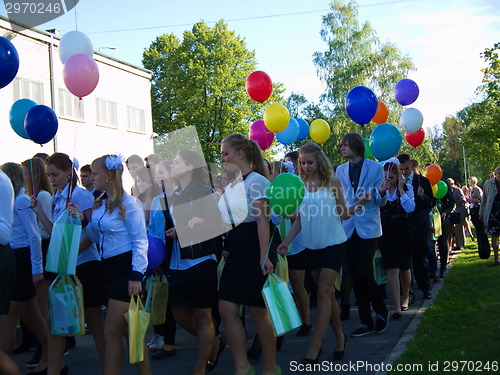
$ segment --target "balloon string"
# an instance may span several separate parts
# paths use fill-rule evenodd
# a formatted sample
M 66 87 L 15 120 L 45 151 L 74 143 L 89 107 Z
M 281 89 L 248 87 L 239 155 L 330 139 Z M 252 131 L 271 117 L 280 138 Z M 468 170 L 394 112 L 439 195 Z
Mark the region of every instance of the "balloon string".
M 32 187 L 32 195 L 35 195 L 36 190 L 35 189 L 35 183 L 33 167 L 33 159 L 30 159 L 30 171 Z
M 78 19 L 77 15 L 76 0 L 73 0 L 74 5 L 73 7 L 75 14 L 75 27 L 78 32 Z

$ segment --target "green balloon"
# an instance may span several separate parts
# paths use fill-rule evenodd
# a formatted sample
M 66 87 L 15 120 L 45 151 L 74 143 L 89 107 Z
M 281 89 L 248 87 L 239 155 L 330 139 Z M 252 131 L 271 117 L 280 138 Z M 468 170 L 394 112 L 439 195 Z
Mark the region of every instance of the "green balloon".
M 370 146 L 370 140 L 368 138 L 364 138 L 365 150 L 365 157 L 367 158 L 371 158 L 373 155 Z
M 437 190 L 435 194 L 434 195 L 435 198 L 440 199 L 447 195 L 448 190 L 448 186 L 447 185 L 444 181 L 440 180 L 436 185 L 437 186 Z
M 273 180 L 268 191 L 268 198 L 272 209 L 276 214 L 286 216 L 284 215 L 289 215 L 295 212 L 303 201 L 305 194 L 305 188 L 303 182 L 297 175 L 290 173 L 282 173 Z

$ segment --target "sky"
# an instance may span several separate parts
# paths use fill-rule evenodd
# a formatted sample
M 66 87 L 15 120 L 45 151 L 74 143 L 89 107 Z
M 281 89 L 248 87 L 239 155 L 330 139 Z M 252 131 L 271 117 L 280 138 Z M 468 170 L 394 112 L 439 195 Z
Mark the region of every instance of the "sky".
M 255 50 L 259 69 L 269 74 L 274 82 L 284 82 L 287 96 L 293 92 L 304 94 L 308 101 L 317 103 L 325 88 L 316 74 L 316 69 L 312 61 L 314 52 L 326 51 L 326 43 L 320 39 L 322 16 L 328 12 L 330 2 L 326 0 L 208 0 L 147 0 L 143 1 L 121 0 L 80 0 L 75 9 L 49 23 L 39 25 L 39 29 L 59 29 L 61 34 L 74 30 L 82 31 L 91 38 L 95 50 L 133 65 L 142 66 L 142 52 L 161 34 L 174 32 L 180 39 L 184 30 L 190 30 L 195 22 L 203 20 L 211 25 L 222 18 L 236 34 L 245 39 L 248 49 Z M 417 69 L 407 76 L 419 85 L 421 95 L 412 106 L 419 109 L 424 114 L 424 127 L 429 128 L 442 123 L 447 115 L 452 115 L 474 101 L 474 94 L 482 79 L 481 69 L 487 66 L 479 54 L 500 40 L 500 0 L 358 0 L 359 22 L 369 22 L 381 40 L 394 42 L 402 53 L 411 56 Z M 0 8 L 0 14 L 7 15 L 2 1 Z M 117 47 L 112 50 L 103 47 Z

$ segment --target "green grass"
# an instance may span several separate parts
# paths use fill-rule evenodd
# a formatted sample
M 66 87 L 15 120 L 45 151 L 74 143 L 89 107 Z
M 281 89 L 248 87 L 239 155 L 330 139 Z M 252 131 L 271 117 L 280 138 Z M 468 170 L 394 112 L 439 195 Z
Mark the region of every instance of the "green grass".
M 399 364 L 423 364 L 423 371 L 414 372 L 408 371 L 391 371 L 390 374 L 409 374 L 413 373 L 424 374 L 443 374 L 452 372 L 460 374 L 468 374 L 474 372 L 461 367 L 469 365 L 471 369 L 477 369 L 480 360 L 484 368 L 487 361 L 495 361 L 499 367 L 498 371 L 480 371 L 484 373 L 500 372 L 500 266 L 493 267 L 493 255 L 487 260 L 480 259 L 477 254 L 477 247 L 475 243 L 468 242 L 466 248 L 454 262 L 453 268 L 449 271 L 444 285 L 436 299 L 426 312 L 418 328 L 417 334 L 409 343 L 405 352 L 393 365 L 393 369 Z M 474 363 L 464 362 L 458 363 L 458 371 L 452 371 L 452 366 L 448 367 L 448 372 L 444 371 L 446 361 L 474 361 Z M 438 363 L 440 371 L 429 371 L 428 367 L 429 363 Z

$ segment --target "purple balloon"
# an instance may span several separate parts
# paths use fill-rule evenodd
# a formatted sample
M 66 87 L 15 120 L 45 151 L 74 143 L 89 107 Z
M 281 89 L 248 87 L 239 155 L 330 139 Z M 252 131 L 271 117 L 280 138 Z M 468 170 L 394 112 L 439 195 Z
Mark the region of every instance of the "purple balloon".
M 419 88 L 417 84 L 413 80 L 409 79 L 401 79 L 396 85 L 394 89 L 394 93 L 396 101 L 400 104 L 404 106 L 409 105 L 415 102 L 419 95 Z
M 265 150 L 270 147 L 274 139 L 274 133 L 268 130 L 265 125 L 263 120 L 257 120 L 250 126 L 249 133 L 249 138 L 255 141 L 262 150 Z
M 158 237 L 152 234 L 148 234 L 148 266 L 147 268 L 151 270 L 161 265 L 165 259 L 166 255 L 166 248 L 164 242 Z

